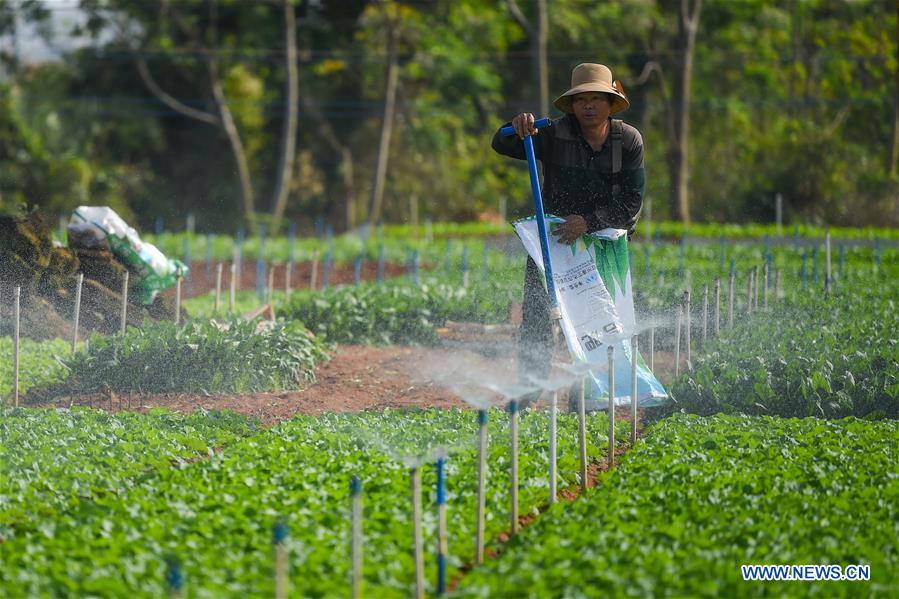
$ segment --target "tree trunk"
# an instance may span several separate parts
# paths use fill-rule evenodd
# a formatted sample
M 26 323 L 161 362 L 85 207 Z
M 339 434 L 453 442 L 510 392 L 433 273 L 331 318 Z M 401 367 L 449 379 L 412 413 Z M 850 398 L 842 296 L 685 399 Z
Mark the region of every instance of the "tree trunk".
M 276 234 L 285 211 L 290 190 L 294 168 L 298 114 L 298 82 L 296 20 L 294 6 L 292 0 L 283 0 L 284 7 L 286 52 L 285 53 L 287 82 L 286 101 L 280 153 L 272 204 L 272 235 Z
M 231 147 L 237 169 L 243 201 L 245 223 L 249 224 L 253 222 L 255 207 L 255 201 L 250 172 L 245 152 L 240 135 L 232 114 L 226 100 L 217 68 L 212 60 L 209 60 L 209 68 L 213 95 L 218 110 L 223 129 Z
M 538 119 L 548 116 L 550 108 L 548 72 L 547 47 L 548 33 L 548 21 L 546 0 L 535 0 L 536 15 L 534 33 L 532 40 L 532 49 L 536 70 L 536 81 L 538 90 L 540 111 Z
M 690 224 L 689 195 L 689 149 L 690 99 L 693 58 L 702 0 L 688 0 L 681 0 L 678 23 L 677 48 L 678 55 L 673 80 L 673 92 L 669 116 L 672 120 L 672 135 L 670 139 L 668 156 L 670 180 L 669 195 L 669 204 L 672 219 L 679 220 L 686 224 Z
M 368 221 L 371 226 L 375 226 L 380 219 L 383 201 L 384 187 L 389 156 L 389 148 L 392 131 L 395 106 L 395 100 L 398 77 L 398 32 L 395 24 L 390 24 L 388 34 L 388 59 L 384 107 L 381 126 L 379 147 L 371 194 Z

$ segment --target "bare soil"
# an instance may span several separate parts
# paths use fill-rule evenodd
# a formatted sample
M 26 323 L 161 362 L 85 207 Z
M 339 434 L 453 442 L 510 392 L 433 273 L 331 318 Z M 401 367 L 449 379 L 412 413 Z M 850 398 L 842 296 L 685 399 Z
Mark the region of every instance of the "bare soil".
M 299 391 L 213 396 L 193 393 L 122 395 L 110 391 L 88 395 L 57 397 L 52 404 L 58 406 L 83 405 L 114 411 L 122 410 L 145 411 L 153 407 L 164 407 L 178 412 L 189 413 L 200 407 L 207 409 L 226 409 L 257 418 L 265 425 L 289 419 L 298 414 L 316 415 L 328 412 L 352 412 L 370 409 L 424 407 L 448 408 L 469 406 L 454 393 L 428 380 L 424 371 L 427 366 L 458 361 L 460 357 L 488 368 L 499 360 L 486 358 L 472 352 L 434 348 L 390 346 L 384 347 L 345 345 L 338 348 L 329 361 L 317 366 L 316 382 Z

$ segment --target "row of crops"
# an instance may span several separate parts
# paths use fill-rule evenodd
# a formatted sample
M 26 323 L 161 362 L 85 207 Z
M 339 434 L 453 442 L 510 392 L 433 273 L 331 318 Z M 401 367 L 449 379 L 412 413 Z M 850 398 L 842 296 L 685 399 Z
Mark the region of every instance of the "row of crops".
M 899 538 L 897 392 L 899 365 L 897 252 L 890 248 L 835 246 L 828 294 L 823 251 L 801 246 L 636 243 L 631 252 L 637 306 L 653 317 L 655 351 L 671 353 L 677 336 L 672 315 L 686 287 L 692 291 L 693 359 L 669 387 L 676 401 L 669 415 L 647 429 L 644 439 L 584 498 L 552 507 L 484 564 L 457 578 L 473 564 L 476 491 L 475 413 L 467 411 L 415 411 L 300 418 L 263 430 L 232 414 L 111 415 L 87 411 L 6 410 L 0 417 L 0 558 L 0 586 L 9 596 L 163 594 L 170 565 L 178 561 L 188 596 L 268 595 L 274 591 L 272 532 L 280 521 L 288 526 L 289 586 L 300 596 L 348 596 L 350 585 L 350 477 L 362 478 L 365 545 L 363 589 L 368 596 L 409 596 L 415 586 L 408 468 L 419 465 L 425 477 L 425 541 L 430 555 L 437 544 L 433 459 L 447 452 L 449 566 L 460 596 L 604 596 L 895 595 L 899 590 L 895 538 Z M 305 384 L 332 343 L 432 343 L 445 319 L 502 323 L 521 292 L 522 259 L 493 252 L 489 269 L 462 281 L 462 255 L 473 256 L 479 241 L 437 252 L 424 273 L 390 281 L 274 296 L 279 322 L 267 329 L 270 339 L 253 341 L 257 324 L 210 325 L 211 297 L 189 299 L 188 310 L 197 317 L 180 327 L 148 325 L 119 337 L 93 338 L 72 358 L 68 344 L 29 347 L 35 389 L 54 381 L 74 392 L 114 385 L 123 391 L 287 388 Z M 547 509 L 548 422 L 544 412 L 524 411 L 521 422 L 520 511 L 534 515 Z M 744 583 L 740 564 L 869 564 L 872 579 L 866 583 Z M 508 420 L 495 410 L 491 413 L 487 537 L 495 541 L 509 527 Z M 578 485 L 577 421 L 567 414 L 560 419 L 560 486 Z M 725 315 L 730 271 L 735 271 L 734 323 L 702 342 L 702 322 L 713 332 L 715 279 L 722 281 L 719 309 Z M 602 461 L 608 423 L 603 414 L 592 414 L 588 423 L 590 459 Z M 763 290 L 747 288 L 749 272 L 760 273 L 766 263 L 771 274 L 766 308 Z M 435 566 L 427 559 L 428 593 L 435 591 Z

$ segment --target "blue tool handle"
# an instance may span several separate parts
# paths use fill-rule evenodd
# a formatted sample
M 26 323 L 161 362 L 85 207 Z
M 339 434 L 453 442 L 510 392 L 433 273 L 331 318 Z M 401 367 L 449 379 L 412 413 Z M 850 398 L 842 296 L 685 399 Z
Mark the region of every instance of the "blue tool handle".
M 549 118 L 543 118 L 536 121 L 535 120 L 534 127 L 538 129 L 550 126 L 552 123 Z M 509 136 L 515 134 L 514 128 L 511 125 L 501 128 L 500 133 L 504 136 Z

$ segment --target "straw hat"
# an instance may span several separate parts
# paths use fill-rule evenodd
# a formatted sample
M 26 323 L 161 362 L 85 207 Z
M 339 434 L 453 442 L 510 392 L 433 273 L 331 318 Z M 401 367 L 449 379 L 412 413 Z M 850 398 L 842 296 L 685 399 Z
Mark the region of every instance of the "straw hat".
M 620 81 L 613 81 L 612 74 L 609 68 L 604 65 L 591 63 L 583 63 L 578 65 L 573 69 L 571 79 L 571 88 L 554 100 L 554 106 L 565 113 L 573 113 L 572 104 L 572 97 L 577 94 L 587 92 L 602 92 L 612 94 L 611 115 L 620 112 L 628 108 L 629 102 Z

